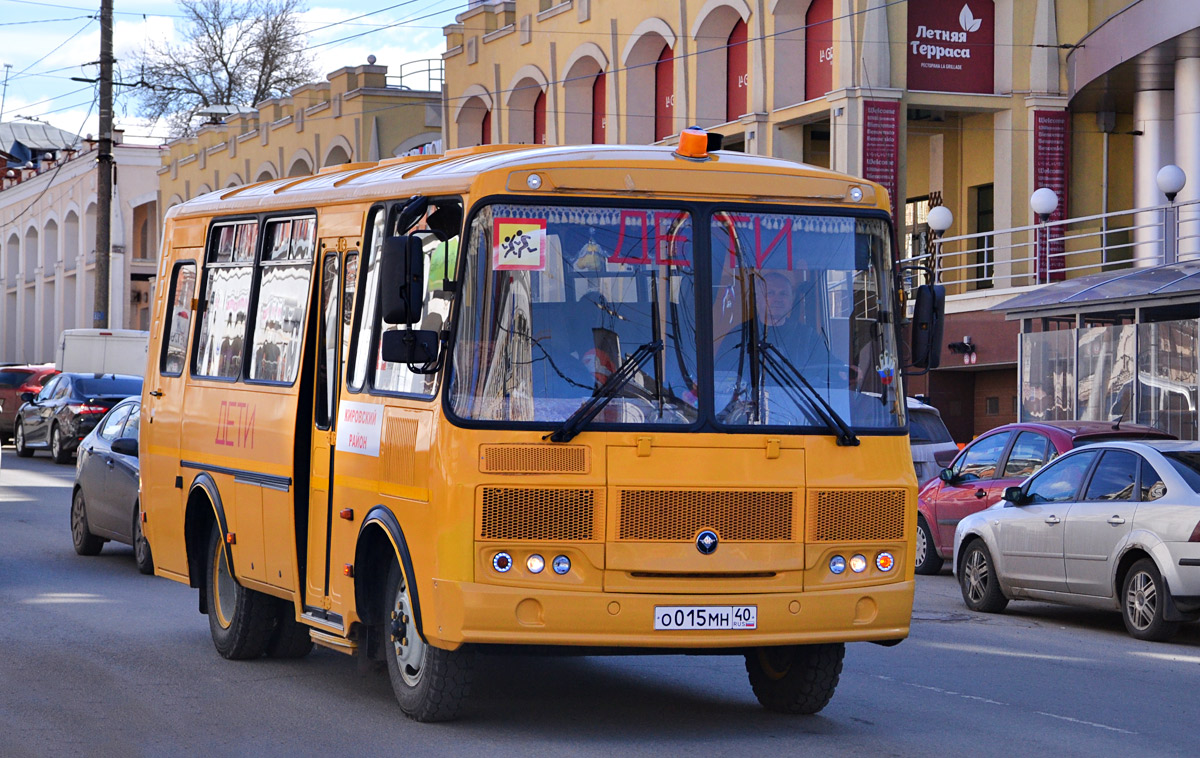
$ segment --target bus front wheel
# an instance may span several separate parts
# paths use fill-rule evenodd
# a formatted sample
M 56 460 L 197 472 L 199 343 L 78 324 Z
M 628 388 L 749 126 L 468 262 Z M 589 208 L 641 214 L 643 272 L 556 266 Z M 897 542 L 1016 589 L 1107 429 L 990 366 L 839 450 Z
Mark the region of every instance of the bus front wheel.
M 815 714 L 826 706 L 834 694 L 842 669 L 845 649 L 842 643 L 756 648 L 745 653 L 746 667 L 753 690 L 761 705 L 771 711 L 792 714 Z
M 385 654 L 390 682 L 402 712 L 411 719 L 420 722 L 448 721 L 457 717 L 470 689 L 474 655 L 467 649 L 447 651 L 429 645 L 422 637 L 415 624 L 409 582 L 397 561 L 393 558 L 388 574 L 383 606 L 384 610 L 383 626 Z
M 262 656 L 270 641 L 275 622 L 274 598 L 241 586 L 233 575 L 219 527 L 214 525 L 210 536 L 207 557 L 207 576 L 204 589 L 207 593 L 207 605 L 210 628 L 215 647 L 224 658 L 234 660 L 254 659 Z

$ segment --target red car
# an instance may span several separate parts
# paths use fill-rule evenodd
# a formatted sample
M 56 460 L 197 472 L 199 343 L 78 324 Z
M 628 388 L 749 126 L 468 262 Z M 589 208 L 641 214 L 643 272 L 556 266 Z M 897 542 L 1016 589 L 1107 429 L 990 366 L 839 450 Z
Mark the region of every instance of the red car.
M 942 569 L 943 559 L 952 557 L 955 530 L 959 520 L 999 502 L 1006 487 L 1019 485 L 1048 461 L 1078 446 L 1101 441 L 1121 439 L 1176 439 L 1173 435 L 1145 426 L 1083 421 L 1059 421 L 1035 423 L 1017 423 L 1000 426 L 975 439 L 956 456 L 952 463 L 920 490 L 918 504 L 918 529 L 915 561 L 917 574 L 936 574 Z
M 25 392 L 31 392 L 36 395 L 49 380 L 60 372 L 52 365 L 0 365 L 0 442 L 12 439 L 14 431 L 14 422 L 19 408 L 22 404 L 21 395 Z

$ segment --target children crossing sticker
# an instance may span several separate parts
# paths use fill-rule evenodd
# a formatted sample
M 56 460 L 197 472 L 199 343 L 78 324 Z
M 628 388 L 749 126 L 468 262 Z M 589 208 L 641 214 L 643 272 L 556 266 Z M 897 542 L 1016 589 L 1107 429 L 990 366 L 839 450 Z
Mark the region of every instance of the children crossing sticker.
M 495 218 L 494 222 L 493 239 L 493 271 L 509 270 L 542 271 L 546 267 L 546 248 L 547 220 L 540 219 Z

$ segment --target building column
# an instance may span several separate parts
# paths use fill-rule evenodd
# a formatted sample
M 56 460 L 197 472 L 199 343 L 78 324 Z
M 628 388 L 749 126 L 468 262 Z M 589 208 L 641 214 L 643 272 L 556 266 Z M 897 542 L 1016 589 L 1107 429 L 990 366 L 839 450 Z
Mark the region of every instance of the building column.
M 1185 186 L 1176 198 L 1176 202 L 1194 201 L 1200 199 L 1200 58 L 1186 58 L 1175 61 L 1174 129 L 1174 162 L 1182 168 L 1187 179 Z M 1193 206 L 1180 209 L 1179 218 L 1180 223 L 1177 256 L 1200 253 L 1200 208 Z M 1166 201 L 1160 194 L 1158 203 Z
M 1134 208 L 1142 208 L 1161 205 L 1166 201 L 1157 187 L 1157 173 L 1161 167 L 1175 161 L 1175 92 L 1171 90 L 1150 90 L 1135 93 L 1134 110 L 1134 129 L 1143 132 L 1134 138 Z M 1139 227 L 1134 233 L 1134 259 L 1137 266 L 1150 266 L 1162 258 L 1161 229 L 1156 226 L 1161 223 L 1160 213 L 1149 212 L 1135 215 L 1135 225 Z

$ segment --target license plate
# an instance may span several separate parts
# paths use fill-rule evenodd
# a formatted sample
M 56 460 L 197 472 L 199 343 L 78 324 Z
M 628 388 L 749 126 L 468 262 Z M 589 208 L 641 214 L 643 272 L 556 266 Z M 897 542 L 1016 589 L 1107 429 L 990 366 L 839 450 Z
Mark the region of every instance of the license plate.
M 757 606 L 655 606 L 654 630 L 696 630 L 703 629 L 726 630 L 755 630 L 757 623 Z

